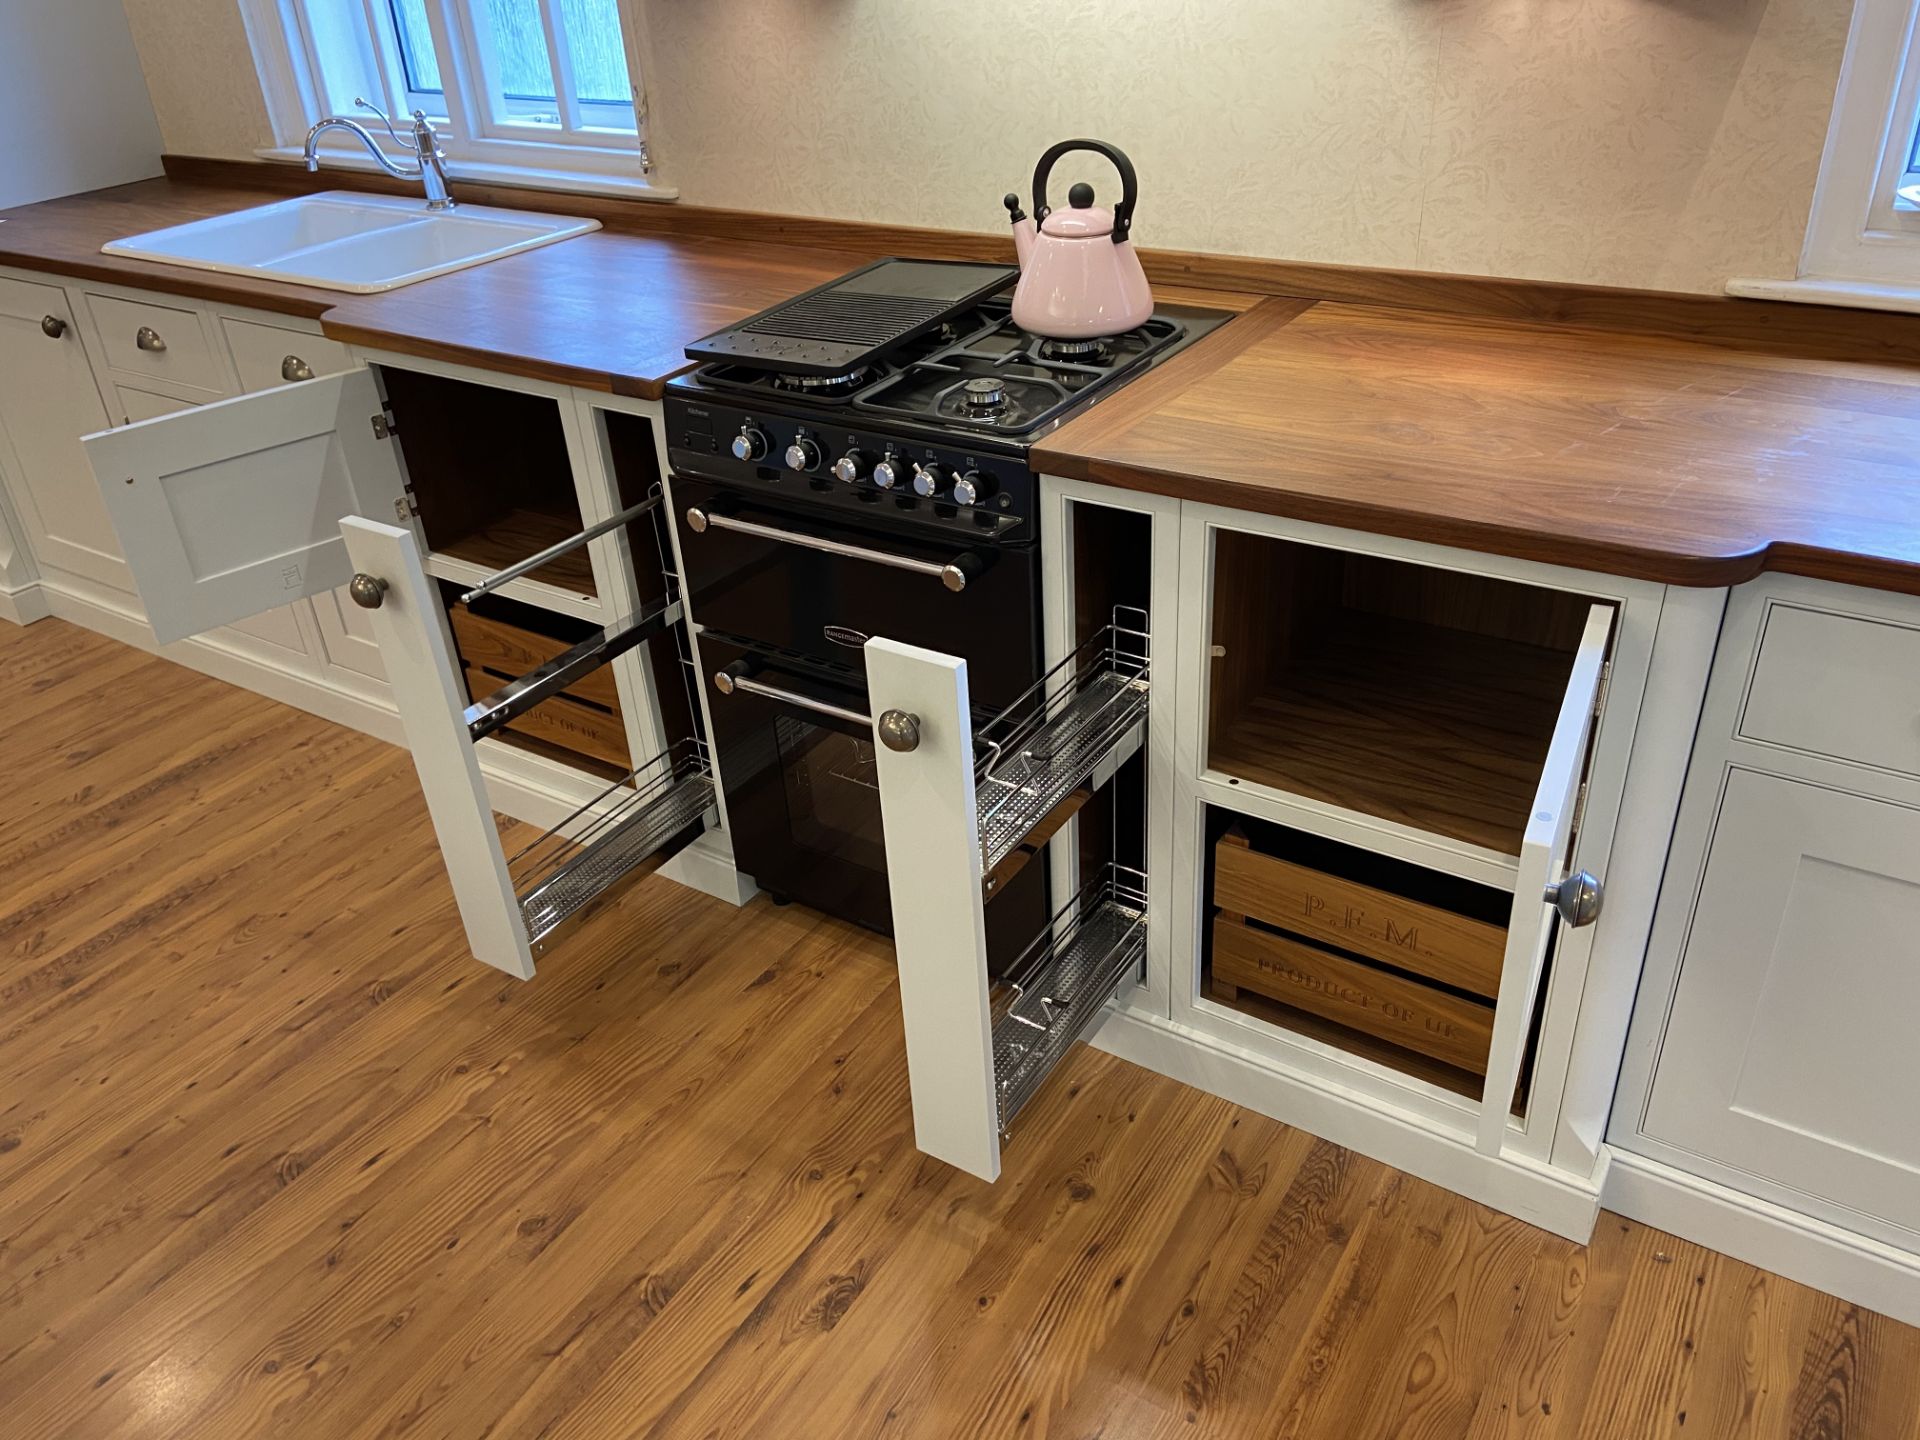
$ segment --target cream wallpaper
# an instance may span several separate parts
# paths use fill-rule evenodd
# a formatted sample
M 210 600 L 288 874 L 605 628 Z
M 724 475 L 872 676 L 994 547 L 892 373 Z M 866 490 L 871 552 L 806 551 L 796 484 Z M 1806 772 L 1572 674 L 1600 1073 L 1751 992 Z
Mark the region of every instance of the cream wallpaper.
M 1080 132 L 1113 141 L 1133 157 L 1143 187 L 1135 234 L 1142 244 L 1326 261 L 1716 292 L 1730 275 L 1791 275 L 1801 240 L 1849 17 L 1846 0 L 1039 0 L 983 7 L 978 0 L 621 0 L 647 21 L 653 58 L 651 103 L 662 171 L 692 203 L 974 229 L 1004 224 L 999 196 L 1027 188 L 1035 158 L 1052 140 Z M 125 0 L 169 150 L 244 156 L 271 138 L 236 0 Z M 1089 158 L 1086 175 L 1108 196 L 1114 185 Z

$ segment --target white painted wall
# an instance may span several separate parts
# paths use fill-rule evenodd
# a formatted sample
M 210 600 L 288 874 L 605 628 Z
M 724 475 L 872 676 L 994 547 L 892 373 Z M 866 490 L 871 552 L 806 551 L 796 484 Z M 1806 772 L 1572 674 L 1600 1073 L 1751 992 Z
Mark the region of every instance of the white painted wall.
M 1714 292 L 1730 277 L 1794 274 L 1846 36 L 1849 0 L 1034 0 L 984 9 L 978 0 L 620 0 L 623 13 L 648 25 L 654 62 L 651 101 L 661 173 L 689 203 L 984 230 L 1004 228 L 999 195 L 1024 186 L 1039 153 L 1056 138 L 1091 133 L 1129 151 L 1142 179 L 1136 235 L 1142 244 L 1305 260 Z M 244 158 L 273 141 L 238 0 L 124 0 L 170 151 Z
M 161 135 L 121 0 L 0 0 L 0 199 L 0 209 L 160 174 Z

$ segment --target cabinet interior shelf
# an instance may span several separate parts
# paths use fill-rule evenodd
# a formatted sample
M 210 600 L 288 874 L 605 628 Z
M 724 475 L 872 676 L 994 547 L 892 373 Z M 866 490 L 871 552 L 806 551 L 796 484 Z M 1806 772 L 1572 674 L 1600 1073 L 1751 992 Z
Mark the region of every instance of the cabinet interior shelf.
M 561 515 L 528 508 L 513 508 L 489 524 L 436 544 L 436 552 L 493 573 L 506 568 L 539 551 L 578 534 L 582 526 L 576 515 Z M 582 546 L 533 571 L 525 577 L 585 598 L 597 595 L 588 547 Z

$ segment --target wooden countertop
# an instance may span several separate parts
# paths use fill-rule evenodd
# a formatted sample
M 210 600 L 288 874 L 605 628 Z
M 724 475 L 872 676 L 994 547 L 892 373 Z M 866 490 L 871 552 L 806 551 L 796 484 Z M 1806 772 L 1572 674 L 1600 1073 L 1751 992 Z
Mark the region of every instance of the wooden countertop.
M 1266 513 L 1669 583 L 1724 586 L 1771 569 L 1920 594 L 1920 366 L 1819 359 L 1670 338 L 1352 305 L 1272 299 L 1044 439 L 1034 453 L 1041 471 Z
M 1248 312 L 1050 436 L 1035 449 L 1037 467 L 1055 473 L 1296 518 L 1670 583 L 1730 585 L 1771 569 L 1920 594 L 1920 366 L 1873 358 L 1836 359 L 1831 336 L 1801 353 L 1776 340 L 1749 345 L 1397 307 L 1161 287 L 1161 297 Z M 273 196 L 255 187 L 158 179 L 0 212 L 0 264 L 319 319 L 326 334 L 358 345 L 649 398 L 686 365 L 686 343 L 888 251 L 886 234 L 833 229 L 831 250 L 687 232 L 608 230 L 378 295 L 362 296 L 103 256 L 107 239 L 262 203 Z M 1887 317 L 1862 317 L 1862 336 Z

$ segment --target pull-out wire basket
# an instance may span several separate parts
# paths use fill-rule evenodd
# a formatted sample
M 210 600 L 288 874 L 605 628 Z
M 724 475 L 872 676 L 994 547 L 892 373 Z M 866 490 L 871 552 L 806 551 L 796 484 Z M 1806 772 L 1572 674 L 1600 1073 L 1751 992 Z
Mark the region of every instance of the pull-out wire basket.
M 1147 875 L 1136 869 L 1109 862 L 1048 924 L 995 985 L 990 1000 L 999 1126 L 1003 1134 L 1074 1042 L 1084 1035 L 1123 980 L 1143 974 L 1146 949 Z
M 589 904 L 698 821 L 715 802 L 710 763 L 703 742 L 685 739 L 623 775 L 507 860 L 534 954 L 542 953 L 561 926 L 581 915 Z
M 998 715 L 975 729 L 975 770 L 982 873 L 989 875 L 1069 796 L 1107 762 L 1127 757 L 1145 719 L 1150 681 L 1150 642 L 1147 612 L 1135 607 L 1116 606 L 1111 620 Z

